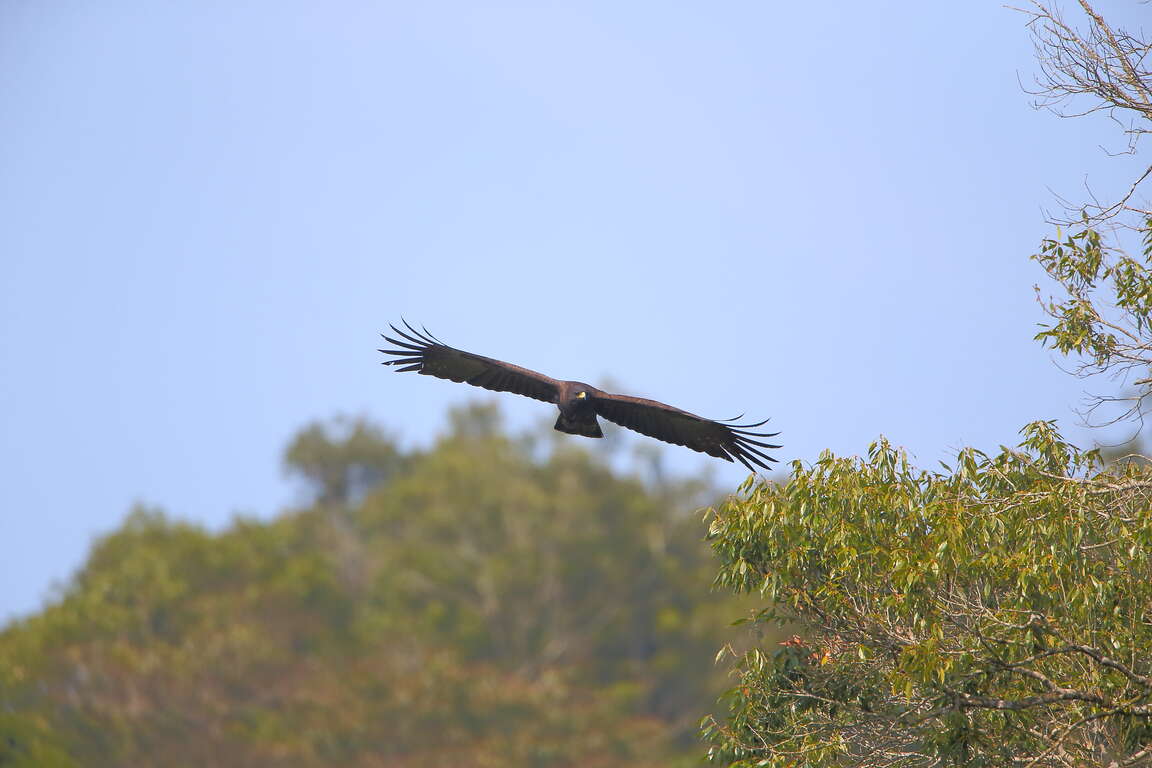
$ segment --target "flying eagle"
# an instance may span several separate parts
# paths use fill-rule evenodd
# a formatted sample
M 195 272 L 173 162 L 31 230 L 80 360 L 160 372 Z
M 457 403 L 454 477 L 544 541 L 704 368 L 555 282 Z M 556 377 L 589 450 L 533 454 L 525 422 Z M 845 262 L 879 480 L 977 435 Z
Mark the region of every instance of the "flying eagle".
M 378 350 L 395 357 L 382 364 L 398 366 L 400 372 L 410 371 L 493 390 L 511 392 L 558 405 L 560 413 L 554 428 L 561 432 L 595 438 L 603 437 L 597 416 L 656 439 L 683 446 L 729 461 L 738 460 L 753 472 L 757 471 L 753 465 L 766 469 L 776 460 L 760 450 L 782 447 L 753 439 L 773 437 L 780 433 L 761 433 L 749 431 L 766 423 L 736 424 L 709 420 L 660 402 L 626 395 L 607 393 L 582 382 L 557 380 L 519 366 L 453 348 L 439 341 L 426 330 L 418 331 L 404 320 L 407 332 L 391 325 L 398 339 L 380 335 L 396 348 Z

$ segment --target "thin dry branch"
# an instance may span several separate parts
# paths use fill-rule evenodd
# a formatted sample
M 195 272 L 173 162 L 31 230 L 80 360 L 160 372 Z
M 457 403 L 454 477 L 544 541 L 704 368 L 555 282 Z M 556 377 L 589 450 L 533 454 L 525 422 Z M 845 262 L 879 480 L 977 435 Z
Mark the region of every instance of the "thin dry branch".
M 1120 127 L 1127 140 L 1127 149 L 1118 154 L 1135 154 L 1140 136 L 1152 131 L 1152 71 L 1149 66 L 1152 43 L 1109 24 L 1087 0 L 1077 0 L 1087 22 L 1082 29 L 1066 21 L 1064 15 L 1053 5 L 1034 0 L 1028 8 L 1015 8 L 1027 15 L 1040 73 L 1033 78 L 1034 86 L 1024 90 L 1034 97 L 1033 106 L 1048 110 L 1060 117 L 1077 117 L 1099 112 L 1107 113 Z M 1103 202 L 1090 193 L 1090 202 L 1080 205 L 1063 200 L 1066 215 L 1052 223 L 1067 225 L 1083 222 L 1086 217 L 1097 225 L 1110 221 L 1122 212 L 1147 213 L 1147 208 L 1130 204 L 1141 185 L 1152 173 L 1152 167 L 1147 167 L 1128 189 L 1114 202 Z

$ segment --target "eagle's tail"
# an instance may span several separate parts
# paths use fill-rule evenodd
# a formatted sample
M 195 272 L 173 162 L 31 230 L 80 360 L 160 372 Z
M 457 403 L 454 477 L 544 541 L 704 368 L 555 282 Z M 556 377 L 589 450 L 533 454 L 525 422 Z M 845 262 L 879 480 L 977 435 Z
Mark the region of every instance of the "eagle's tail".
M 562 432 L 594 438 L 602 438 L 603 434 L 600 426 L 594 414 L 587 419 L 582 420 L 572 419 L 561 413 L 558 418 L 554 426 L 555 429 Z

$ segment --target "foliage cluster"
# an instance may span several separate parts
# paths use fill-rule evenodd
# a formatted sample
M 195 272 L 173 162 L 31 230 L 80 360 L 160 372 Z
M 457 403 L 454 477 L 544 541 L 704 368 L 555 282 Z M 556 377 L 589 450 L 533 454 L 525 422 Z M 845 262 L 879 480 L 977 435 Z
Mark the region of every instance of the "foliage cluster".
M 1140 760 L 1152 738 L 1152 478 L 1143 465 L 1128 463 L 1102 468 L 1096 451 L 1081 452 L 1064 441 L 1048 421 L 1026 426 L 1021 446 L 988 455 L 966 448 L 952 465 L 934 473 L 912 468 L 903 452 L 880 440 L 865 459 L 823 455 L 811 468 L 796 464 L 786 485 L 758 485 L 716 512 L 710 531 L 723 564 L 720 582 L 739 591 L 759 591 L 773 604 L 759 619 L 783 617 L 802 622 L 804 634 L 768 653 L 756 648 L 740 659 L 741 684 L 730 694 L 731 716 L 725 724 L 709 724 L 715 757 L 737 765 L 1089 765 Z

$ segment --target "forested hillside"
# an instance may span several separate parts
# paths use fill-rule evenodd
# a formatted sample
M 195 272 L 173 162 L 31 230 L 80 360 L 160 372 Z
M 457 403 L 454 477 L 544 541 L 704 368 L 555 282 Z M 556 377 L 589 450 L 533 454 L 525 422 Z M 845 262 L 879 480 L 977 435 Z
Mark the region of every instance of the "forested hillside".
M 430 451 L 404 451 L 372 424 L 313 425 L 301 431 L 285 453 L 288 469 L 306 483 L 314 502 L 266 521 L 240 520 L 216 534 L 141 506 L 119 528 L 95 542 L 88 560 L 51 606 L 0 633 L 0 766 L 352 765 L 375 766 L 584 766 L 697 764 L 701 750 L 696 729 L 724 686 L 723 671 L 712 663 L 718 649 L 737 634 L 729 625 L 742 611 L 733 598 L 709 591 L 714 572 L 697 506 L 707 500 L 703 481 L 645 482 L 612 470 L 604 460 L 566 443 L 546 452 L 504 434 L 495 409 L 480 405 L 453 413 L 449 432 Z

